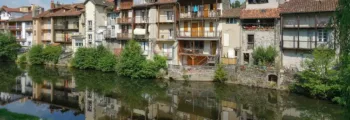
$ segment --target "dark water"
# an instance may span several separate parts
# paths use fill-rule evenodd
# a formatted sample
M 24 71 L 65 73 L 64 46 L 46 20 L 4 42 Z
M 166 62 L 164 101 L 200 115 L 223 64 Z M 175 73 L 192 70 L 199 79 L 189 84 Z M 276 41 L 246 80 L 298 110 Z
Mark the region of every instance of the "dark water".
M 168 82 L 152 80 L 132 80 L 118 77 L 112 73 L 103 73 L 96 71 L 90 71 L 74 70 L 63 68 L 56 68 L 40 66 L 19 66 L 12 64 L 4 63 L 0 63 L 0 80 L 1 102 L 0 109 L 6 109 L 11 112 L 20 114 L 24 114 L 44 119 L 65 120 L 147 120 L 209 120 L 213 119 L 218 120 L 322 120 L 347 120 L 348 112 L 340 106 L 324 101 L 315 100 L 293 94 L 271 90 L 232 85 L 222 85 L 210 83 L 172 82 Z M 5 118 L 0 116 L 0 119 Z

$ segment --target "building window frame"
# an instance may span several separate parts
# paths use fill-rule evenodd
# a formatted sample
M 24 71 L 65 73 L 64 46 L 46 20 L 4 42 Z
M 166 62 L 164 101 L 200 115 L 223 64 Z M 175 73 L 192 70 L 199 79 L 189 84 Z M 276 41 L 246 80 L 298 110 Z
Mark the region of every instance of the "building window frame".
M 173 19 L 173 11 L 166 11 L 167 19 L 168 21 L 172 21 Z
M 255 35 L 253 34 L 248 34 L 247 37 L 247 49 L 254 49 L 255 37 Z
M 328 30 L 324 29 L 320 29 L 322 30 L 318 30 L 318 37 L 317 35 L 318 39 L 318 42 L 329 42 L 329 35 Z
M 88 20 L 88 30 L 91 31 L 92 31 L 92 20 Z

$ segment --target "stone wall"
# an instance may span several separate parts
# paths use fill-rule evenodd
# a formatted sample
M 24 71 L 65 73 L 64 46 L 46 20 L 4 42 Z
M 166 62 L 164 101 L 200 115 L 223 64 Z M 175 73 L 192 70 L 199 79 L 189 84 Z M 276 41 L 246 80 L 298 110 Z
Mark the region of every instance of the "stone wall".
M 172 65 L 168 67 L 168 75 L 166 78 L 183 81 L 183 80 L 194 81 L 202 81 L 209 82 L 213 81 L 216 67 L 214 66 L 195 66 L 197 67 L 189 66 L 184 66 Z

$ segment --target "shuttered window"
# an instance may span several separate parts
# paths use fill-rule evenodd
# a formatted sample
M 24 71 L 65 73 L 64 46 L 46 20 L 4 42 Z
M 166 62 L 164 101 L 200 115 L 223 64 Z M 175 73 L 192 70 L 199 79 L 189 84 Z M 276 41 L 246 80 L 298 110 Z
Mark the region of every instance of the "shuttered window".
M 188 22 L 184 22 L 184 32 L 188 32 Z
M 214 32 L 214 26 L 213 22 L 210 22 L 210 32 Z

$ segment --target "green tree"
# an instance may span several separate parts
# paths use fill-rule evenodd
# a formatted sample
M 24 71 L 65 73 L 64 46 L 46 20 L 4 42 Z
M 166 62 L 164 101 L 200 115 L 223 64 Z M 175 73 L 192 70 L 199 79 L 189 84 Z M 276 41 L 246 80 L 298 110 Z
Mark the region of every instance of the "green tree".
M 142 55 L 142 51 L 140 46 L 136 41 L 132 40 L 130 40 L 125 47 L 121 54 L 117 64 L 116 70 L 118 74 L 122 76 L 136 78 L 140 78 L 139 73 L 137 72 L 141 71 L 146 61 L 146 58 Z
M 349 35 L 350 31 L 350 20 L 349 22 L 350 16 L 350 12 L 349 14 L 350 8 L 350 1 L 348 0 L 339 0 L 338 3 L 338 7 L 335 16 L 335 25 L 337 36 L 336 41 L 337 39 L 338 47 L 340 47 L 340 79 L 345 82 L 345 84 L 342 91 L 343 95 L 342 99 L 349 107 L 349 111 L 350 109 L 350 39 Z
M 32 64 L 43 64 L 45 60 L 43 56 L 43 47 L 40 45 L 36 45 L 32 47 L 29 52 L 29 62 Z
M 234 1 L 236 2 L 231 3 L 231 7 L 233 8 L 237 8 L 241 7 L 241 4 L 239 0 Z
M 77 52 L 76 52 L 74 57 L 72 61 L 72 66 L 76 68 L 83 69 L 95 69 L 98 62 L 98 60 L 96 60 L 98 55 L 96 51 L 96 49 L 92 48 L 79 48 Z
M 42 57 L 44 58 L 45 62 L 52 62 L 56 64 L 57 63 L 58 63 L 59 58 L 62 52 L 62 48 L 61 46 L 57 46 L 50 45 L 46 46 L 43 50 L 43 54 L 42 52 L 43 56 Z
M 21 46 L 20 45 L 16 43 L 16 39 L 12 34 L 8 33 L 0 33 L 0 61 L 12 61 L 16 60 L 18 52 L 18 50 L 19 50 Z
M 109 52 L 110 53 L 105 53 L 103 56 L 98 59 L 97 68 L 97 69 L 102 71 L 104 72 L 108 72 L 115 71 L 115 66 L 117 62 L 116 57 L 115 55 Z
M 215 72 L 214 80 L 217 82 L 222 82 L 222 83 L 228 80 L 227 74 L 225 70 L 223 65 L 222 64 L 218 64 L 217 67 L 216 71 Z
M 278 55 L 277 51 L 274 47 L 270 46 L 266 48 L 265 48 L 261 46 L 260 46 L 256 48 L 255 48 L 252 54 L 252 55 L 254 59 L 254 63 L 257 65 L 265 65 L 267 64 L 272 65 L 275 61 L 276 56 Z
M 297 75 L 298 82 L 293 85 L 292 90 L 298 93 L 301 93 L 306 95 L 323 99 L 333 100 L 335 102 L 340 102 L 337 100 L 340 96 L 342 85 L 342 84 L 338 76 L 338 71 L 335 70 L 334 67 L 336 63 L 335 55 L 335 51 L 324 46 L 314 49 L 314 50 L 312 54 L 312 58 L 308 60 L 306 60 L 303 66 L 306 69 Z

